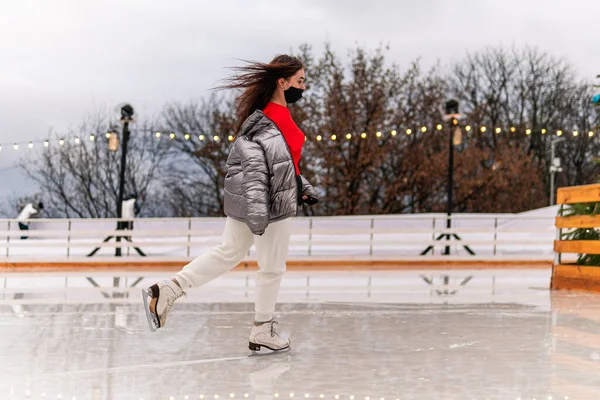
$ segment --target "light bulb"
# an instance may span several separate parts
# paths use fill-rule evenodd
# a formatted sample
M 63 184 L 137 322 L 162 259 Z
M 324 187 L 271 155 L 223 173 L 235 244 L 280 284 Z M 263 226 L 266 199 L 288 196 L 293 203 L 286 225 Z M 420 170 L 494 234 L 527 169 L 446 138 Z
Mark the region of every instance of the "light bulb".
M 172 133 L 168 136 L 170 136 L 170 139 L 174 139 L 176 137 L 175 133 Z
M 516 132 L 516 128 L 515 127 L 511 127 L 510 130 L 512 133 Z
M 392 136 L 396 136 L 397 132 L 396 130 L 392 130 L 391 133 Z
M 322 136 L 320 135 L 319 134 L 316 138 L 317 141 L 321 141 L 322 140 Z
M 189 140 L 190 139 L 190 135 L 189 134 L 185 134 L 184 136 L 185 140 Z
M 406 132 L 407 135 L 411 135 L 412 131 L 411 129 L 407 129 Z
M 229 141 L 233 141 L 234 140 L 234 136 L 230 135 L 229 134 L 228 139 Z
M 155 134 L 156 138 L 160 138 L 161 136 L 161 132 L 156 132 Z
M 365 139 L 367 135 L 364 131 L 361 135 L 361 138 L 364 139 Z
M 379 139 L 382 135 L 382 132 L 378 131 L 377 133 L 376 131 L 376 135 Z
M 334 133 L 331 137 L 331 139 L 335 141 L 337 138 L 337 137 Z
M 487 129 L 486 126 L 482 126 L 480 129 L 481 132 L 484 133 L 485 133 Z
M 214 141 L 219 141 L 219 137 L 216 135 L 213 137 Z
M 527 135 L 530 135 L 532 131 L 530 130 L 532 129 L 527 129 L 526 132 Z
M 465 128 L 465 131 L 469 132 L 471 130 L 471 126 L 469 125 L 468 124 Z
M 558 130 L 557 132 L 557 136 L 562 136 L 563 133 L 562 130 Z
M 440 124 L 439 123 L 436 127 L 437 130 L 442 130 L 442 125 Z
M 33 143 L 31 142 L 29 142 L 28 146 L 30 149 L 33 148 Z
M 573 136 L 578 136 L 579 132 L 578 131 L 574 131 L 573 134 Z
M 353 136 L 349 133 L 347 134 L 346 135 L 346 139 L 350 140 L 352 137 Z
M 95 136 L 94 135 L 90 135 L 90 141 L 95 141 Z
M 424 134 L 427 130 L 427 129 L 424 125 L 422 128 L 421 126 L 421 130 Z
M 501 131 L 501 127 L 500 129 L 499 127 L 495 129 L 496 134 L 497 134 L 501 133 L 502 129 Z
M 200 141 L 204 141 L 205 137 L 204 135 L 199 135 L 199 139 Z

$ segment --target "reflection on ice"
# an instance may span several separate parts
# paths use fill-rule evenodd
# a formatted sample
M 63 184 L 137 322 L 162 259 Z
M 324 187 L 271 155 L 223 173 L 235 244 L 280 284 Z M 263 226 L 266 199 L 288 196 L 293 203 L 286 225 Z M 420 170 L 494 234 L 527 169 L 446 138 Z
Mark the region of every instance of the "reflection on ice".
M 184 301 L 177 303 L 165 329 L 149 333 L 138 294 L 144 279 L 135 288 L 125 287 L 123 277 L 115 289 L 113 277 L 95 276 L 96 289 L 83 277 L 69 276 L 70 283 L 60 288 L 9 278 L 0 303 L 0 398 L 65 399 L 306 399 L 549 399 L 598 399 L 600 394 L 596 379 L 600 370 L 600 297 L 594 295 L 551 293 L 546 289 L 550 271 L 410 271 L 393 273 L 344 273 L 310 274 L 308 285 L 305 274 L 291 274 L 284 286 L 278 312 L 283 331 L 291 336 L 293 345 L 291 353 L 248 358 L 247 337 L 253 317 L 251 281 L 247 286 L 246 275 L 232 275 L 209 287 L 192 292 Z M 143 277 L 153 281 L 157 276 Z

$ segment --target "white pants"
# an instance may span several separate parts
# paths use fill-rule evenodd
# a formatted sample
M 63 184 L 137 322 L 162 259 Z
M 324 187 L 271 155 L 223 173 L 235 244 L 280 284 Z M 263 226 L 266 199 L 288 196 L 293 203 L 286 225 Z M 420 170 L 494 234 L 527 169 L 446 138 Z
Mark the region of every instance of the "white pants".
M 279 291 L 282 276 L 286 269 L 286 263 L 291 233 L 292 220 L 290 218 L 269 224 L 262 236 L 255 236 L 245 223 L 227 217 L 223 237 L 223 243 L 206 251 L 184 267 L 175 277 L 180 284 L 182 288 L 191 288 L 200 286 L 218 277 L 238 265 L 247 254 L 252 245 L 255 244 L 259 269 L 256 279 L 255 322 L 265 322 L 272 319 Z

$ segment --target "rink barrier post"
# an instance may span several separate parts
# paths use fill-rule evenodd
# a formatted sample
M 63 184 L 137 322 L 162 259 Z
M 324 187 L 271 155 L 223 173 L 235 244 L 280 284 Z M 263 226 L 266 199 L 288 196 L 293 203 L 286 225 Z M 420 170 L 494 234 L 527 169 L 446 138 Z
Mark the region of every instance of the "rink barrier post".
M 186 252 L 187 257 L 190 257 L 191 247 L 191 235 L 192 219 L 190 218 L 188 218 L 188 227 L 187 246 L 187 254 Z
M 436 235 L 436 219 L 434 216 L 432 219 L 432 242 L 435 241 Z M 435 244 L 432 248 L 432 256 L 436 255 L 435 254 Z
M 372 256 L 373 254 L 373 249 L 374 231 L 374 218 L 371 218 L 370 225 L 370 239 L 369 252 L 369 256 Z
M 493 255 L 496 256 L 497 254 L 497 233 L 498 223 L 498 219 L 496 216 L 494 219 L 494 240 L 493 251 Z
M 308 256 L 311 256 L 312 254 L 312 237 L 313 223 L 313 219 L 311 218 L 309 218 L 309 223 L 308 242 Z
M 66 253 L 68 259 L 70 256 L 70 250 L 71 234 L 72 222 L 69 218 L 68 222 L 67 239 L 67 251 Z
M 6 255 L 7 259 L 9 257 L 10 241 L 10 235 L 11 234 L 7 233 L 6 242 Z M 7 232 L 10 232 L 11 228 L 11 221 L 8 221 L 7 226 Z

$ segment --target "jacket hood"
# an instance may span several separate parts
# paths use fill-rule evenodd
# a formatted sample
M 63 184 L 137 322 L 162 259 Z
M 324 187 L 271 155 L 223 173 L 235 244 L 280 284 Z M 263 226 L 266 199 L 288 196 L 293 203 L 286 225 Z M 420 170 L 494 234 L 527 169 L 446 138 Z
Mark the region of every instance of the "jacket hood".
M 239 137 L 247 136 L 251 136 L 255 134 L 259 130 L 264 128 L 270 124 L 271 120 L 260 110 L 256 110 L 246 119 L 242 125 L 239 133 Z

